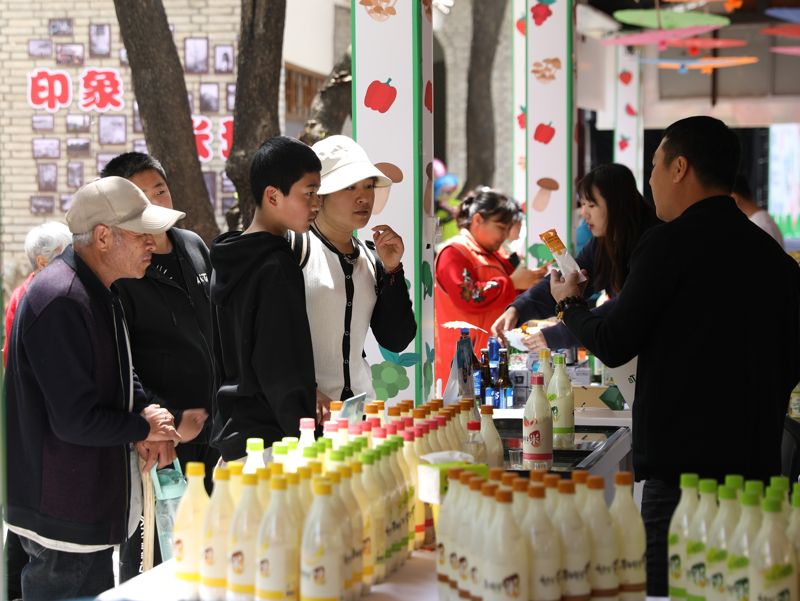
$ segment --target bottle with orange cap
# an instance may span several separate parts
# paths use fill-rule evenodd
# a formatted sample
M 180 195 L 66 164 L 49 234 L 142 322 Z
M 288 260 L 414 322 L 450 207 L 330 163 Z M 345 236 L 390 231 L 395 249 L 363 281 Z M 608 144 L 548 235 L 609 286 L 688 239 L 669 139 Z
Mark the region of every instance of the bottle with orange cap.
M 330 420 L 335 422 L 341 417 L 341 413 L 343 405 L 343 402 L 341 401 L 332 400 L 329 407 L 330 411 Z
M 263 511 L 258 501 L 256 488 L 257 478 L 255 474 L 242 474 L 242 497 L 235 510 L 228 535 L 227 597 L 226 601 L 251 601 L 255 592 L 255 578 L 257 538 L 261 519 Z
M 618 566 L 618 574 L 620 585 L 620 597 L 622 601 L 643 601 L 646 596 L 646 573 L 645 569 L 646 551 L 646 535 L 643 521 L 632 495 L 633 477 L 632 472 L 622 471 L 615 474 L 615 494 L 610 510 L 618 536 L 620 551 Z
M 201 554 L 199 565 L 200 584 L 199 595 L 201 601 L 224 601 L 226 590 L 227 552 L 227 535 L 234 509 L 228 488 L 229 474 L 227 467 L 221 466 L 215 468 L 213 477 L 214 487 L 203 522 Z
M 487 455 L 487 462 L 490 467 L 502 467 L 504 464 L 504 454 L 502 441 L 494 423 L 493 414 L 493 407 L 490 405 L 483 405 L 480 407 L 481 421 L 480 433 L 486 445 Z
M 480 494 L 477 504 L 477 511 L 474 515 L 474 520 L 471 525 L 470 531 L 469 548 L 467 552 L 469 567 L 469 590 L 472 597 L 482 599 L 484 575 L 483 571 L 487 558 L 485 554 L 487 539 L 486 535 L 494 518 L 496 505 L 494 494 L 501 488 L 497 482 L 490 481 L 481 483 Z
M 540 469 L 547 470 L 552 467 L 553 457 L 553 421 L 551 409 L 545 394 L 544 381 L 542 374 L 533 374 L 531 383 L 532 389 L 523 411 L 522 429 L 523 439 L 523 466 L 529 469 Z
M 485 442 L 482 437 L 480 431 L 481 426 L 480 421 L 469 421 L 468 426 L 469 436 L 463 447 L 463 451 L 472 455 L 475 463 L 487 463 L 487 450 Z
M 591 565 L 589 576 L 593 599 L 608 599 L 612 601 L 619 598 L 619 580 L 616 570 L 616 566 L 619 556 L 619 545 L 617 532 L 612 518 L 605 501 L 605 482 L 601 476 L 589 476 L 586 481 L 586 499 L 581 513 L 587 528 L 590 541 L 591 555 Z
M 460 449 L 462 445 L 462 440 L 458 437 L 458 432 L 456 428 L 455 411 L 454 407 L 446 407 L 440 410 L 440 415 L 444 415 L 446 421 L 445 432 L 448 442 L 449 448 L 452 450 L 456 450 Z
M 528 572 L 530 580 L 530 593 L 528 598 L 537 601 L 559 601 L 561 597 L 560 573 L 561 569 L 561 544 L 559 531 L 554 527 L 545 507 L 545 487 L 537 482 L 532 482 L 528 487 L 529 505 L 523 521 L 522 530 L 528 538 Z
M 449 468 L 447 474 L 447 490 L 440 509 L 438 524 L 436 535 L 437 543 L 436 566 L 438 595 L 440 600 L 448 599 L 450 592 L 450 581 L 448 568 L 449 556 L 454 549 L 451 537 L 453 520 L 457 517 L 458 499 L 461 488 L 459 477 L 463 472 L 462 468 Z
M 387 419 L 389 423 L 396 423 L 401 420 L 401 407 L 399 403 L 387 408 Z
M 591 551 L 587 529 L 575 505 L 574 499 L 575 495 L 574 483 L 570 480 L 561 480 L 558 484 L 558 506 L 553 519 L 554 523 L 559 530 L 562 549 L 562 597 L 573 600 L 589 601 L 591 594 L 591 588 L 589 580 L 589 571 L 591 560 Z
M 506 601 L 510 599 L 530 599 L 528 546 L 524 531 L 520 528 L 512 510 L 512 492 L 506 489 L 500 489 L 495 492 L 494 516 L 486 531 L 489 535 L 485 543 L 484 561 L 482 567 L 482 601 Z
M 515 475 L 511 482 L 511 488 L 513 492 L 513 498 L 512 509 L 515 518 L 520 526 L 523 521 L 529 505 L 528 491 L 529 483 L 528 479 Z
M 299 574 L 300 536 L 303 524 L 297 521 L 295 513 L 290 510 L 287 494 L 287 480 L 285 476 L 277 476 L 269 481 L 271 490 L 269 505 L 264 513 L 259 527 L 257 540 L 256 599 L 274 599 L 297 600 L 299 593 Z
M 544 474 L 543 483 L 546 489 L 546 495 L 545 506 L 551 519 L 555 521 L 556 512 L 559 504 L 560 498 L 558 489 L 561 478 L 558 474 L 548 474 Z
M 574 483 L 575 481 L 575 502 L 579 512 L 582 512 L 587 497 L 588 489 L 587 485 L 590 474 L 587 470 L 576 469 L 571 472 L 571 478 Z
M 385 401 L 383 400 L 376 400 L 372 402 L 377 408 L 378 412 L 378 416 L 380 420 L 381 427 L 385 427 L 386 422 Z
M 475 523 L 476 515 L 480 506 L 481 494 L 481 487 L 485 480 L 480 476 L 476 475 L 468 480 L 468 487 L 465 491 L 465 502 L 459 515 L 458 530 L 455 534 L 454 541 L 455 547 L 458 551 L 458 568 L 457 589 L 459 598 L 470 598 L 471 589 L 470 584 L 471 567 L 470 563 L 471 553 L 471 536 Z
M 345 556 L 348 552 L 349 540 L 345 538 L 342 528 L 342 520 L 332 518 L 339 515 L 333 501 L 331 480 L 316 476 L 313 480 L 314 498 L 310 511 L 303 527 L 300 567 L 300 599 L 314 599 L 341 600 L 345 593 Z
M 209 504 L 209 498 L 204 487 L 205 465 L 201 462 L 187 462 L 186 467 L 186 473 L 188 485 L 177 507 L 173 529 L 173 556 L 175 560 L 175 575 L 179 582 L 182 593 L 189 598 L 196 598 L 200 579 L 200 560 L 202 540 L 201 524 L 203 524 Z

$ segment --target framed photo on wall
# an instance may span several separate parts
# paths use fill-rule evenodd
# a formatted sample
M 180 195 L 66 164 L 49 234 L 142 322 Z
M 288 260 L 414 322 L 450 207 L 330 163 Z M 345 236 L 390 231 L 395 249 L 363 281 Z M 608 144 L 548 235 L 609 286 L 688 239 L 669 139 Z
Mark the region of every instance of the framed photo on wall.
M 82 113 L 78 114 L 67 114 L 66 119 L 66 128 L 68 133 L 86 133 L 90 131 L 91 119 L 90 115 L 86 113 Z
M 215 73 L 233 73 L 235 65 L 234 50 L 233 45 L 215 45 L 214 49 L 215 59 L 214 61 Z
M 184 42 L 184 67 L 186 73 L 197 74 L 208 73 L 209 69 L 208 42 L 207 38 L 198 38 L 186 38 Z
M 60 158 L 60 138 L 32 138 L 32 155 L 34 159 L 41 159 Z
M 66 18 L 60 19 L 49 19 L 48 24 L 48 31 L 50 36 L 69 36 L 73 35 L 73 23 L 72 19 Z
M 111 55 L 111 28 L 110 24 L 96 24 L 92 23 L 89 27 L 89 55 L 93 57 L 107 57 Z
M 91 150 L 90 140 L 87 138 L 67 138 L 66 143 L 68 157 L 73 157 L 90 156 Z
M 28 41 L 28 55 L 31 57 L 51 57 L 53 52 L 53 45 L 51 40 L 47 39 L 32 39 Z
M 200 104 L 199 108 L 201 113 L 215 113 L 219 112 L 219 85 L 215 83 L 200 83 Z
M 30 212 L 35 215 L 48 215 L 54 212 L 55 201 L 53 196 L 35 195 L 31 195 L 29 203 Z
M 80 66 L 84 65 L 84 61 L 85 53 L 83 44 L 56 44 L 56 63 L 60 65 L 76 66 Z
M 35 131 L 50 131 L 54 129 L 54 116 L 51 114 L 34 114 L 31 119 L 32 129 Z
M 228 83 L 226 87 L 226 108 L 229 113 L 233 113 L 235 105 L 236 84 L 232 84 Z
M 59 206 L 61 211 L 65 213 L 70 209 L 73 197 L 73 195 L 69 193 L 59 195 Z
M 96 155 L 96 163 L 97 175 L 99 176 L 101 172 L 110 161 L 118 155 L 114 153 L 101 153 Z
M 57 191 L 58 183 L 58 167 L 56 163 L 37 163 L 37 188 L 39 192 L 53 192 Z
M 76 189 L 82 187 L 84 182 L 83 171 L 84 167 L 82 162 L 71 162 L 73 161 L 67 163 L 67 186 Z
M 116 145 L 125 144 L 127 140 L 126 127 L 126 116 L 114 114 L 103 114 L 98 117 L 98 141 L 100 145 Z

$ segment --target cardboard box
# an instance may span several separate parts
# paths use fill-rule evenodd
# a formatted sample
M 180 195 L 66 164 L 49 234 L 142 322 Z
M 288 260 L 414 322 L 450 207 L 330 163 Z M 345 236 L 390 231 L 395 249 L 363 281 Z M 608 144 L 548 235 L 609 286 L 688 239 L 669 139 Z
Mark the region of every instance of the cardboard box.
M 573 385 L 574 406 L 577 408 L 586 406 L 590 407 L 609 408 L 599 397 L 607 390 L 607 386 L 594 384 L 587 386 L 581 386 Z

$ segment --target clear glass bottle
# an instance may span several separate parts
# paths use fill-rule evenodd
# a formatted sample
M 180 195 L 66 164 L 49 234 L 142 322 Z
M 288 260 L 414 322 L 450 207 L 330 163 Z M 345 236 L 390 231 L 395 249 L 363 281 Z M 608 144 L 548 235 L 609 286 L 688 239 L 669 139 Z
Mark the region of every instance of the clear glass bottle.
M 480 433 L 481 421 L 470 421 L 468 424 L 468 438 L 463 448 L 463 451 L 472 455 L 475 463 L 487 463 L 487 451 L 485 442 Z

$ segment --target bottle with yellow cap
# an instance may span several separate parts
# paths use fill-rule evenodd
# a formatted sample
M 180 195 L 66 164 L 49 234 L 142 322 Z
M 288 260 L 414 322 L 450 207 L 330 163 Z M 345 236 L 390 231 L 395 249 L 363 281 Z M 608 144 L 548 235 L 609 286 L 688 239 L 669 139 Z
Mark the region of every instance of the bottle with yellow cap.
M 352 543 L 353 548 L 351 561 L 352 565 L 352 576 L 351 581 L 354 598 L 360 597 L 363 593 L 363 518 L 358 501 L 353 493 L 352 484 L 352 471 L 349 465 L 342 465 L 337 469 L 341 476 L 340 489 L 340 495 L 345 506 L 350 515 L 352 534 L 353 534 Z
M 226 593 L 227 553 L 227 537 L 234 510 L 229 491 L 229 472 L 227 467 L 216 467 L 213 474 L 214 487 L 203 522 L 202 541 L 202 554 L 199 567 L 200 579 L 199 596 L 202 601 L 224 601 Z
M 793 545 L 785 533 L 786 525 L 781 513 L 780 499 L 768 497 L 762 501 L 762 510 L 763 520 L 750 552 L 750 562 L 748 570 L 750 599 L 760 601 L 796 601 L 798 597 L 797 561 Z
M 269 505 L 271 472 L 270 468 L 266 467 L 260 467 L 256 469 L 257 485 L 257 497 L 261 507 L 266 507 Z
M 379 468 L 375 465 L 376 455 L 375 450 L 365 450 L 361 455 L 361 461 L 363 465 L 362 483 L 370 500 L 370 508 L 371 526 L 365 534 L 363 554 L 371 556 L 369 561 L 374 567 L 374 576 L 371 584 L 382 582 L 386 576 L 385 556 L 386 552 L 386 524 L 387 520 L 386 503 L 384 496 L 385 486 Z
M 305 518 L 300 493 L 300 475 L 296 472 L 284 473 L 287 483 L 287 497 L 291 511 L 293 511 L 298 522 L 302 524 Z
M 589 476 L 585 485 L 589 488 L 586 492 L 586 499 L 581 513 L 589 535 L 591 552 L 591 563 L 589 578 L 593 599 L 606 599 L 613 601 L 619 598 L 619 580 L 616 570 L 616 566 L 620 553 L 618 535 L 611 515 L 605 501 L 605 486 L 604 479 L 600 476 Z
M 553 374 L 552 359 L 550 349 L 544 348 L 539 351 L 539 364 L 536 373 L 543 375 L 543 382 L 544 390 L 547 391 Z
M 313 481 L 314 499 L 303 528 L 301 548 L 300 581 L 300 601 L 340 601 L 345 593 L 345 571 L 344 558 L 349 546 L 341 529 L 342 521 L 337 518 L 338 513 L 333 501 L 331 481 L 326 478 L 315 477 Z
M 493 413 L 493 407 L 490 405 L 482 405 L 480 409 L 481 419 L 480 433 L 486 446 L 487 456 L 487 462 L 490 467 L 503 467 L 504 463 L 504 453 L 502 441 L 494 424 Z
M 362 519 L 362 531 L 361 554 L 362 566 L 361 570 L 362 574 L 362 594 L 366 596 L 369 592 L 374 578 L 374 556 L 368 552 L 367 543 L 367 539 L 371 537 L 372 521 L 369 498 L 363 485 L 363 464 L 358 460 L 351 460 L 349 466 L 352 472 L 352 476 L 350 481 L 353 494 L 358 504 Z
M 343 405 L 343 401 L 334 401 L 336 400 L 330 402 L 330 421 L 334 421 L 334 422 L 340 418 Z
M 251 601 L 255 592 L 256 552 L 258 531 L 262 515 L 262 509 L 258 502 L 256 486 L 257 482 L 256 474 L 242 474 L 242 497 L 235 510 L 229 531 L 228 542 L 227 601 Z
M 338 521 L 344 546 L 343 558 L 344 564 L 344 592 L 343 601 L 351 601 L 355 598 L 353 576 L 353 560 L 355 548 L 355 543 L 353 534 L 351 514 L 347 510 L 342 492 L 341 475 L 337 469 L 327 472 L 326 477 L 331 482 L 331 504 L 334 509 L 334 515 Z
M 689 532 L 689 525 L 697 507 L 698 501 L 697 489 L 699 478 L 697 474 L 691 473 L 683 473 L 680 477 L 681 496 L 670 521 L 668 533 L 668 568 L 669 596 L 674 601 L 685 599 L 687 595 L 686 588 L 686 544 Z
M 545 487 L 536 483 L 531 483 L 528 489 L 528 494 L 530 501 L 527 512 L 524 518 L 522 530 L 528 537 L 528 572 L 530 580 L 530 593 L 529 598 L 538 601 L 559 601 L 561 597 L 561 588 L 559 576 L 561 571 L 561 549 L 560 534 L 553 524 L 545 508 Z
M 558 484 L 558 506 L 553 520 L 560 533 L 562 565 L 562 597 L 573 600 L 589 601 L 591 594 L 591 588 L 589 580 L 589 570 L 591 559 L 591 550 L 587 529 L 574 503 L 574 483 L 569 480 L 561 480 Z
M 256 599 L 279 599 L 287 601 L 297 601 L 299 594 L 299 570 L 300 540 L 303 524 L 297 521 L 295 513 L 290 510 L 287 494 L 287 480 L 285 476 L 277 476 L 270 481 L 271 492 L 269 505 L 264 513 L 259 526 L 257 541 Z
M 175 574 L 180 584 L 181 592 L 188 598 L 196 598 L 200 579 L 200 562 L 202 539 L 201 525 L 205 518 L 209 502 L 209 498 L 204 487 L 205 465 L 200 462 L 187 462 L 186 467 L 186 474 L 188 481 L 188 485 L 177 507 L 173 531 L 173 556 L 175 560 Z
M 482 570 L 482 601 L 506 601 L 510 599 L 529 599 L 528 547 L 524 532 L 519 526 L 512 510 L 512 492 L 506 489 L 498 489 L 495 494 L 494 516 L 486 530 L 489 535 L 484 545 L 484 560 Z
M 646 538 L 643 520 L 633 498 L 632 490 L 633 482 L 633 473 L 626 471 L 622 471 L 615 474 L 615 495 L 609 510 L 612 516 L 617 534 L 620 548 L 618 567 L 618 574 L 620 586 L 620 601 L 644 601 L 646 594 Z
M 257 468 L 266 466 L 265 465 L 263 457 L 264 447 L 264 441 L 260 438 L 248 438 L 246 441 L 246 449 L 247 455 L 242 474 L 250 473 L 255 475 Z
M 312 475 L 310 466 L 304 465 L 302 466 L 298 466 L 297 473 L 300 479 L 299 494 L 302 507 L 302 512 L 304 516 L 308 513 L 313 499 L 313 495 L 311 485 L 311 479 Z
M 240 461 L 232 461 L 226 463 L 229 473 L 230 478 L 229 483 L 229 490 L 234 507 L 236 507 L 241 498 L 242 490 L 242 476 L 244 463 Z

